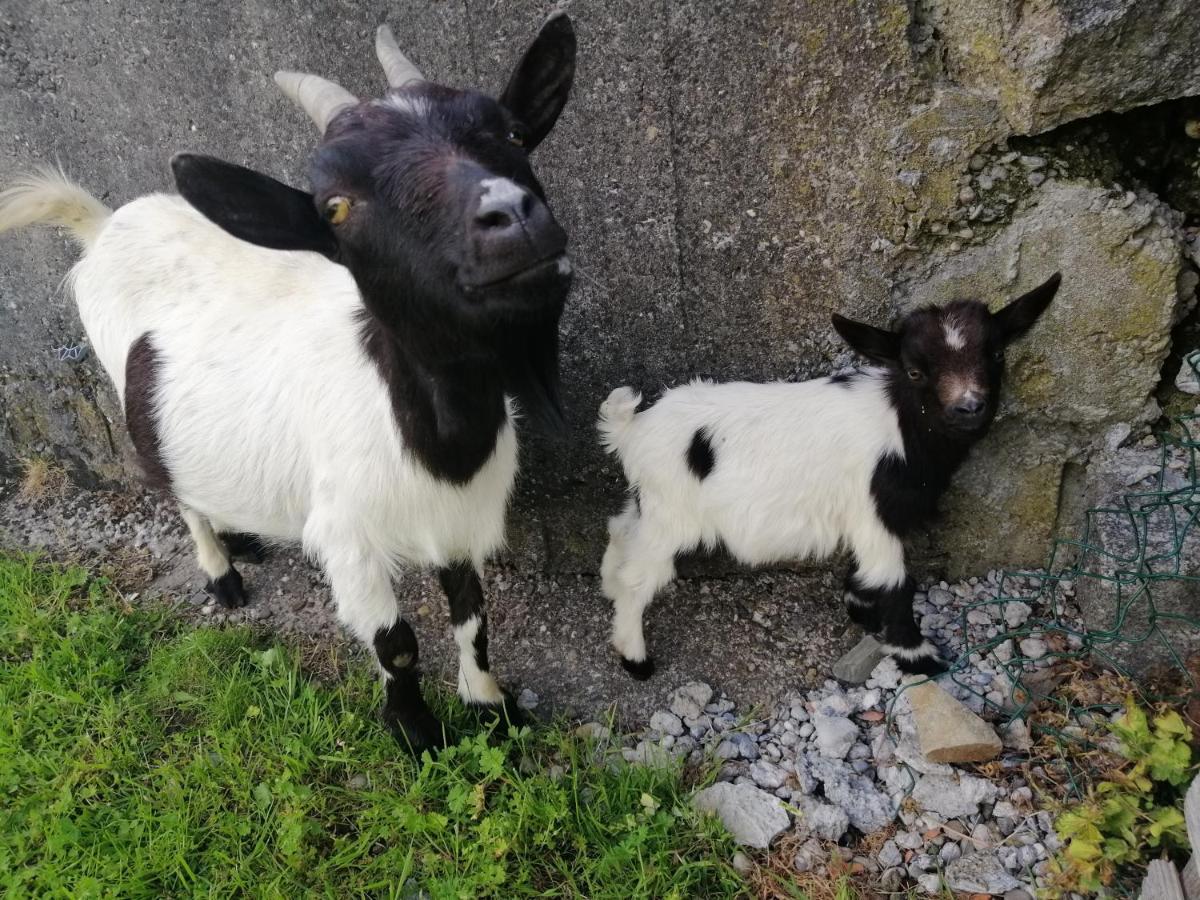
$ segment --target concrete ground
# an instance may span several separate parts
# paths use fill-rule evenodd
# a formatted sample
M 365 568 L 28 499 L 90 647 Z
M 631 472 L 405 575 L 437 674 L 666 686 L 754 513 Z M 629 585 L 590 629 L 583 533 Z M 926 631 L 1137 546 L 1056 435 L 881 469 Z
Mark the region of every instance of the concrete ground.
M 599 578 L 589 575 L 543 576 L 513 553 L 488 568 L 486 584 L 493 672 L 515 692 L 527 687 L 539 696 L 538 715 L 566 714 L 590 719 L 614 707 L 623 724 L 642 725 L 675 687 L 697 678 L 725 691 L 744 710 L 820 684 L 829 674 L 831 665 L 859 636 L 842 611 L 837 573 L 759 572 L 715 575 L 729 567 L 697 561 L 683 564 L 684 575 L 663 593 L 647 615 L 647 637 L 660 668 L 648 682 L 635 682 L 621 668 L 607 641 L 611 607 L 599 592 Z M 205 627 L 246 621 L 319 643 L 342 640 L 329 593 L 319 570 L 307 562 L 296 548 L 277 548 L 263 565 L 238 564 L 251 594 L 250 606 L 227 614 L 209 601 L 184 528 L 171 504 L 145 495 L 68 490 L 34 504 L 25 500 L 12 488 L 0 496 L 0 549 L 43 549 L 55 560 L 77 559 L 100 569 L 110 565 L 116 582 L 139 602 L 177 602 L 179 612 Z M 453 683 L 457 669 L 446 604 L 434 577 L 413 573 L 398 584 L 399 604 L 419 635 L 423 671 Z

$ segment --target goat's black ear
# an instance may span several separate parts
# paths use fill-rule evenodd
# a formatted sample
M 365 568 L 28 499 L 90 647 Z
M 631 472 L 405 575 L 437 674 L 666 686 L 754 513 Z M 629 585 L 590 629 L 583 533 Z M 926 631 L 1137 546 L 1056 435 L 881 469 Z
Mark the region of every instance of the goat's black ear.
M 992 315 L 992 321 L 999 331 L 1005 344 L 1023 336 L 1033 325 L 1048 306 L 1058 291 L 1061 281 L 1061 273 L 1055 273 L 1043 284 L 1023 295 Z
M 851 348 L 874 362 L 886 364 L 898 361 L 900 357 L 900 336 L 894 332 L 851 320 L 837 314 L 833 314 L 832 323 L 837 332 Z
M 560 13 L 552 16 L 543 26 L 537 37 L 525 53 L 500 97 L 500 101 L 526 128 L 523 146 L 527 152 L 532 151 L 547 135 L 553 127 L 567 101 L 575 73 L 576 40 L 572 23 L 566 14 Z
M 317 212 L 312 195 L 247 168 L 207 156 L 181 153 L 172 157 L 171 166 L 179 193 L 208 219 L 237 238 L 271 249 L 315 251 L 331 258 L 337 254 L 337 241 L 330 227 Z

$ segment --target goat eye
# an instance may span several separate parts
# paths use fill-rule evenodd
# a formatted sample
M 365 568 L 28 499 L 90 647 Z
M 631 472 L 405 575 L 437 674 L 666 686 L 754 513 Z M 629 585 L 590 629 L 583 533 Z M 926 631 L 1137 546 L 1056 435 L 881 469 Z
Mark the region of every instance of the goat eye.
M 519 147 L 523 147 L 525 143 L 525 135 L 521 129 L 514 127 L 507 132 L 506 139 L 510 144 Z
M 345 221 L 350 212 L 352 204 L 348 198 L 340 196 L 335 196 L 326 201 L 324 208 L 324 217 L 327 222 L 333 225 L 339 224 Z
M 1000 363 L 1004 362 L 1005 358 L 1005 353 L 1003 349 L 993 351 L 992 358 L 994 362 Z
M 907 371 L 907 375 L 912 382 L 921 382 L 925 377 L 923 372 L 917 368 L 909 368 Z

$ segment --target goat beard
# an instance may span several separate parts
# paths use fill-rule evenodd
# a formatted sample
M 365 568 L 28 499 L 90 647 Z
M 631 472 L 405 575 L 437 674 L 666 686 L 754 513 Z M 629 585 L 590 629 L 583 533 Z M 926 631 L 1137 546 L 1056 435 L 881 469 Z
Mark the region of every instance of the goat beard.
M 560 396 L 558 327 L 561 311 L 561 305 L 536 319 L 506 322 L 502 327 L 499 341 L 501 366 L 506 379 L 506 390 L 517 398 L 521 411 L 538 430 L 551 434 L 561 432 L 566 424 Z

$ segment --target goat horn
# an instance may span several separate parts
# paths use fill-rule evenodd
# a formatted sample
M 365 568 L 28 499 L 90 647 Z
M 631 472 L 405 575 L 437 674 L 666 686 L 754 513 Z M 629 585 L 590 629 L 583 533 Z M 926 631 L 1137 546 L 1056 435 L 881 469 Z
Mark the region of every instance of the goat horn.
M 426 80 L 419 70 L 414 66 L 400 50 L 389 26 L 383 24 L 377 29 L 375 46 L 377 57 L 384 70 L 389 86 L 394 89 L 401 88 L 413 83 L 421 82 Z
M 323 133 L 334 116 L 346 107 L 358 103 L 357 97 L 335 83 L 315 75 L 286 71 L 275 72 L 274 80 L 285 95 L 306 112 Z

